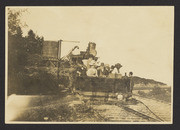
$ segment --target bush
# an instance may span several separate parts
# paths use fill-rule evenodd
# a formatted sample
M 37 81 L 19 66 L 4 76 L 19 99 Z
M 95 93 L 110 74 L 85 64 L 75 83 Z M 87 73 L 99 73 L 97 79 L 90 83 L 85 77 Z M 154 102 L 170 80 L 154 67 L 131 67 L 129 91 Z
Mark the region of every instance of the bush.
M 37 69 L 30 68 L 23 72 L 17 74 L 16 80 L 15 84 L 10 86 L 8 91 L 8 95 L 13 94 L 32 94 L 56 94 L 60 91 L 58 86 L 58 82 L 56 78 L 52 75 L 48 73 L 45 71 Z
M 142 96 L 146 96 L 146 93 L 143 91 L 140 90 L 139 89 L 138 94 Z
M 151 92 L 152 95 L 165 94 L 167 92 L 165 90 L 157 86 L 154 86 L 154 87 Z

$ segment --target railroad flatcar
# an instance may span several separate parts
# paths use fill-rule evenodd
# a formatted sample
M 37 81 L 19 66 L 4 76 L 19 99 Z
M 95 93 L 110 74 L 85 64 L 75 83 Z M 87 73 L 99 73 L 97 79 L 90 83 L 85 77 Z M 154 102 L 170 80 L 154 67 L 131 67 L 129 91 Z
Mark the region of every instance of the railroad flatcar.
M 87 47 L 86 51 L 80 51 L 80 54 L 76 55 L 75 56 L 72 52 L 76 49 L 80 49 L 79 48 L 78 46 L 73 47 L 69 53 L 65 56 L 61 57 L 58 62 L 59 62 L 59 65 L 57 65 L 58 69 L 59 69 L 57 73 L 58 77 L 58 82 L 66 87 L 73 88 L 76 90 L 92 92 L 92 91 L 99 92 L 104 92 L 123 93 L 132 92 L 132 89 L 131 91 L 130 86 L 131 78 L 130 78 L 126 76 L 122 76 L 118 77 L 119 76 L 110 77 L 106 75 L 105 77 L 100 77 L 102 76 L 96 77 L 90 77 L 86 75 L 87 67 L 87 65 L 85 68 L 83 60 L 88 60 L 91 56 L 95 62 L 96 61 L 98 60 L 98 57 L 96 57 L 97 53 L 96 48 L 96 44 L 92 42 L 90 42 Z M 49 55 L 52 50 L 49 49 L 48 50 L 48 57 Z M 81 71 L 80 72 L 82 73 L 78 75 L 77 72 Z M 47 49 L 43 52 L 47 53 Z M 53 50 L 57 50 L 59 53 L 58 49 L 53 49 Z M 55 46 L 58 47 L 58 44 Z M 60 55 L 58 52 L 57 55 Z M 84 70 L 81 69 L 84 68 Z

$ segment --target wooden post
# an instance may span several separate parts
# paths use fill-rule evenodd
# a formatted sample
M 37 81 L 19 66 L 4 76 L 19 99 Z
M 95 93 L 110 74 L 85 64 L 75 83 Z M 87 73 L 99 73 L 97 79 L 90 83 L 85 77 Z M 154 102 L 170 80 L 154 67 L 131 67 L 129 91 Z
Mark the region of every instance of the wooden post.
M 58 61 L 58 65 L 57 68 L 58 66 L 57 74 L 58 84 L 59 82 L 60 75 L 59 74 L 60 70 L 59 69 L 60 65 L 60 61 Z
M 58 63 L 57 68 L 58 66 L 57 74 L 58 84 L 59 82 L 60 75 L 59 74 L 60 70 L 59 69 L 60 65 L 61 51 L 61 44 L 62 40 L 59 40 L 58 43 Z
M 59 40 L 58 43 L 58 60 L 60 60 L 61 56 L 61 46 L 62 40 Z

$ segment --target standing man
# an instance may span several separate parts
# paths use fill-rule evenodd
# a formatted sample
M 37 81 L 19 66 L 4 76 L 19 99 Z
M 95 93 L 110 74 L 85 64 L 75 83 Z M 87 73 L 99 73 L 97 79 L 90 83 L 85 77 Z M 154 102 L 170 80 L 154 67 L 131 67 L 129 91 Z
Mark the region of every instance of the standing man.
M 134 86 L 133 76 L 133 72 L 129 72 L 130 85 L 130 90 L 131 94 Z
M 97 69 L 98 72 L 98 76 L 101 77 L 105 77 L 104 72 L 105 72 L 105 68 L 104 63 L 101 63 L 100 67 Z
M 75 65 L 74 67 L 71 63 L 69 70 L 69 83 L 68 88 L 70 89 L 71 93 L 75 93 L 75 84 L 77 75 L 77 71 L 75 67 Z

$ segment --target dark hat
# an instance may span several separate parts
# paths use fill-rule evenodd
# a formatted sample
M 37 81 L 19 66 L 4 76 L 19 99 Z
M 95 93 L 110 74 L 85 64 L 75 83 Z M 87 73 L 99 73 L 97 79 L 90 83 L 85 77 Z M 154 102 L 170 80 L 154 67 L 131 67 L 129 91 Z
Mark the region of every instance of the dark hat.
M 118 63 L 116 64 L 115 65 L 116 68 L 121 68 L 123 66 L 119 63 Z
M 130 75 L 133 75 L 133 72 L 129 72 Z

